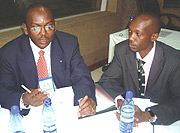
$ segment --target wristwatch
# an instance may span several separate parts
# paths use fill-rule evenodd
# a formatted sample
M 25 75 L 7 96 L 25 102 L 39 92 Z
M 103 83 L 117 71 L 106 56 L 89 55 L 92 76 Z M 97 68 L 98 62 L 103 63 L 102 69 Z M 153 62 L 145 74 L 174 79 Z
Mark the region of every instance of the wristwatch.
M 157 117 L 155 115 L 150 109 L 151 108 L 147 108 L 146 111 L 149 112 L 151 117 L 150 117 L 149 121 L 150 123 L 154 123 L 155 122 Z

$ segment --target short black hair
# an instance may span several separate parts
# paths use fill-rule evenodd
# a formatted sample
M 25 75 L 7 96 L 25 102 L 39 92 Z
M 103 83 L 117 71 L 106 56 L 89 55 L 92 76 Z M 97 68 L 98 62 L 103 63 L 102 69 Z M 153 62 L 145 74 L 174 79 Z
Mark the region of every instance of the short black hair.
M 33 3 L 35 4 L 31 4 L 26 10 L 23 16 L 23 23 L 27 24 L 27 20 L 26 22 L 27 18 L 27 16 L 29 11 L 34 8 L 43 7 L 48 9 L 52 15 L 53 19 L 54 21 L 54 19 L 51 9 L 44 4 L 40 3 Z

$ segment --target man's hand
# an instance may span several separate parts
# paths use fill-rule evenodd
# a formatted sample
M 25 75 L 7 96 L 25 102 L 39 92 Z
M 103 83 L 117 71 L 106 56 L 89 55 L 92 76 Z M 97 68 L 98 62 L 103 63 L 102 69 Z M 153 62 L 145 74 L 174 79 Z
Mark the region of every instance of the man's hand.
M 134 106 L 135 110 L 134 121 L 134 126 L 137 127 L 139 123 L 143 122 L 147 122 L 150 118 L 151 117 L 149 113 L 150 112 L 145 112 L 141 111 L 141 109 L 137 106 L 136 105 Z M 117 106 L 119 110 L 121 109 L 123 102 L 123 101 L 119 99 L 117 102 Z M 120 119 L 120 113 L 116 112 L 116 116 L 119 121 Z
M 25 105 L 39 106 L 43 104 L 45 98 L 49 97 L 50 94 L 46 92 L 40 92 L 43 90 L 39 88 L 37 89 L 30 89 L 31 91 L 31 93 L 26 92 L 26 93 L 23 94 L 22 98 Z
M 120 111 L 123 103 L 124 101 L 120 99 L 118 99 L 117 102 L 117 109 Z M 120 113 L 116 112 L 116 116 L 119 121 L 120 119 Z
M 134 108 L 135 106 L 135 110 L 134 121 L 134 126 L 136 126 L 137 127 L 139 123 L 144 122 L 148 122 L 151 116 L 150 116 L 149 112 L 145 112 L 141 111 L 141 109 L 137 106 L 135 104 Z
M 92 98 L 88 98 L 88 96 L 86 96 L 80 101 L 78 113 L 78 117 L 84 116 L 93 115 L 96 113 L 96 104 Z

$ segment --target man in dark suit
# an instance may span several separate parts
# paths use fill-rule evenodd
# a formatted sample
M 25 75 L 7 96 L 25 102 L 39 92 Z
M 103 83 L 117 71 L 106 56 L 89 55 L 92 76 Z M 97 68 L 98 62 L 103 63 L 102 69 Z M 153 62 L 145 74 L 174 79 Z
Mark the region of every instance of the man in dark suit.
M 131 23 L 129 27 L 129 40 L 124 41 L 120 43 L 115 46 L 115 52 L 113 60 L 109 67 L 105 72 L 102 77 L 100 81 L 100 85 L 114 98 L 118 109 L 120 109 L 123 103 L 125 91 L 129 90 L 133 91 L 135 97 L 149 98 L 153 102 L 158 103 L 158 105 L 147 108 L 146 111 L 141 111 L 139 107 L 135 105 L 135 117 L 134 126 L 138 126 L 138 123 L 148 121 L 152 122 L 155 124 L 162 124 L 167 125 L 172 123 L 180 119 L 180 69 L 180 53 L 173 48 L 161 42 L 156 41 L 159 35 L 160 29 L 160 22 L 159 17 L 151 13 L 143 13 L 135 17 Z M 139 84 L 138 77 L 138 73 L 137 69 L 138 67 L 138 63 L 137 58 L 143 60 L 146 64 L 142 65 L 145 73 L 145 83 L 144 90 L 142 91 Z M 120 114 L 117 112 L 117 116 L 119 119 Z
M 40 55 L 37 53 L 42 50 L 45 50 L 44 56 L 48 72 L 49 79 L 52 79 L 53 86 L 58 89 L 63 87 L 72 86 L 74 94 L 74 105 L 79 105 L 78 100 L 81 99 L 80 103 L 79 108 L 78 116 L 91 115 L 96 114 L 96 108 L 95 87 L 90 72 L 84 62 L 79 50 L 78 40 L 75 36 L 64 32 L 56 31 L 56 22 L 55 22 L 51 12 L 48 8 L 43 5 L 39 4 L 35 4 L 30 7 L 27 11 L 25 21 L 22 25 L 24 30 L 24 34 L 13 40 L 8 43 L 0 49 L 0 102 L 1 106 L 5 108 L 10 109 L 12 105 L 18 105 L 22 110 L 21 114 L 27 115 L 30 106 L 38 106 L 43 104 L 43 100 L 50 95 L 47 91 L 42 91 L 42 88 L 38 87 L 40 80 L 38 80 L 39 72 L 37 69 L 36 65 L 39 60 Z M 26 92 L 21 86 L 22 84 L 31 89 L 31 93 Z

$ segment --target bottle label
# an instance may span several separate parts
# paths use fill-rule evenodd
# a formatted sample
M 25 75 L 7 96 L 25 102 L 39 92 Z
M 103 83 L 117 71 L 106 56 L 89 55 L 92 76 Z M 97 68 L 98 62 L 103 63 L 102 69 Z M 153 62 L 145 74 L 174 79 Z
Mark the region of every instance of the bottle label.
M 121 132 L 124 133 L 132 133 L 133 127 L 133 123 L 135 122 L 131 122 L 125 123 L 127 122 L 120 121 L 119 127 Z
M 55 124 L 51 125 L 44 125 L 43 128 L 43 133 L 57 133 L 57 129 Z
M 47 131 L 43 130 L 43 133 L 57 133 L 57 129 L 52 130 L 54 131 Z

